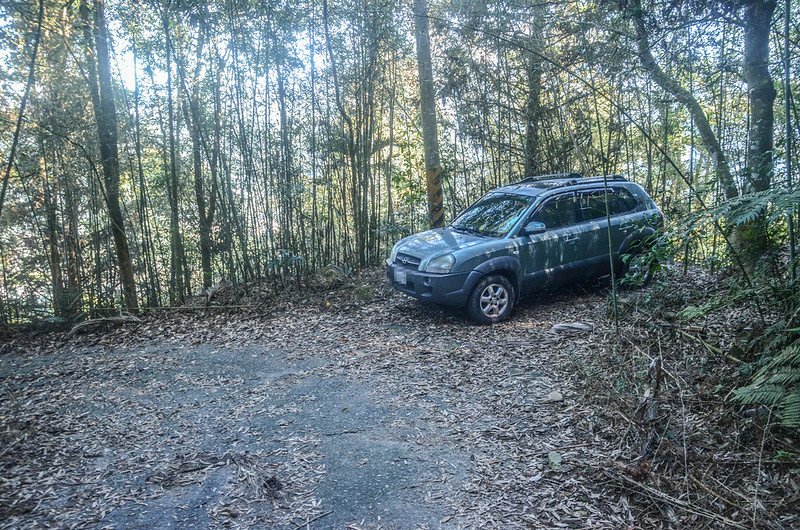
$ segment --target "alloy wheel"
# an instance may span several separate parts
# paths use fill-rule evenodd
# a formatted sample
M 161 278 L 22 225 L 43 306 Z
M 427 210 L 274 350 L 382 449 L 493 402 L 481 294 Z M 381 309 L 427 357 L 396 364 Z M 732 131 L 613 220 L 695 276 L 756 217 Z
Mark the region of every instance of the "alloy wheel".
M 507 310 L 509 299 L 508 291 L 501 284 L 493 283 L 487 286 L 482 292 L 479 300 L 481 312 L 488 317 L 493 318 L 500 316 Z

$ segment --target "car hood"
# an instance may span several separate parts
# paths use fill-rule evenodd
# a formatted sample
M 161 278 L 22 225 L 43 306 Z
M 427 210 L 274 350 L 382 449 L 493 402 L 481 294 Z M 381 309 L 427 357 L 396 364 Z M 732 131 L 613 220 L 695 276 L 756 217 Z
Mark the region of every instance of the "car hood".
M 398 252 L 405 253 L 423 259 L 446 252 L 454 252 L 458 250 L 470 247 L 481 243 L 487 241 L 486 237 L 478 236 L 455 231 L 448 228 L 440 228 L 431 230 L 410 236 L 402 240 L 398 248 Z

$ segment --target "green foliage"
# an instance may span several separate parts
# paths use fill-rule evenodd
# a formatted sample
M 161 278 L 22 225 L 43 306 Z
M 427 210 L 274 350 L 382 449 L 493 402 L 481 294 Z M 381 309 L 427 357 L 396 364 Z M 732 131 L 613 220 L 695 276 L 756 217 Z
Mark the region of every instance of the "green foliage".
M 793 190 L 773 189 L 767 191 L 747 194 L 733 200 L 727 201 L 709 211 L 717 220 L 724 220 L 728 225 L 737 226 L 751 223 L 765 214 L 767 222 L 771 223 L 781 219 L 800 202 L 800 187 Z
M 758 371 L 750 384 L 735 391 L 734 395 L 735 399 L 744 404 L 758 404 L 777 408 L 782 426 L 800 429 L 800 339 L 786 347 L 771 359 Z
M 341 282 L 352 277 L 354 273 L 354 269 L 350 266 L 346 264 L 341 266 L 334 264 L 328 264 L 319 271 L 318 275 L 325 280 L 332 281 Z
M 786 243 L 788 215 L 800 204 L 800 186 L 790 190 L 777 188 L 761 192 L 749 193 L 707 209 L 699 210 L 689 215 L 673 229 L 671 236 L 687 245 L 693 242 L 701 244 L 708 239 L 704 234 L 717 234 L 718 246 L 727 252 L 726 240 L 733 245 L 745 264 L 764 262 L 767 257 L 774 262 L 776 258 L 775 249 Z
M 302 266 L 304 262 L 304 258 L 288 249 L 277 249 L 277 255 L 272 259 L 267 261 L 267 266 L 272 270 L 279 272 L 284 271 L 284 272 L 293 270 Z
M 668 238 L 661 234 L 656 233 L 639 242 L 630 249 L 628 253 L 622 255 L 621 259 L 629 271 L 620 281 L 621 285 L 628 287 L 639 287 L 645 284 L 649 273 L 653 274 L 661 270 L 664 264 L 669 261 L 671 256 Z
M 777 450 L 775 456 L 775 458 L 779 460 L 790 461 L 796 461 L 800 458 L 800 454 L 791 451 Z

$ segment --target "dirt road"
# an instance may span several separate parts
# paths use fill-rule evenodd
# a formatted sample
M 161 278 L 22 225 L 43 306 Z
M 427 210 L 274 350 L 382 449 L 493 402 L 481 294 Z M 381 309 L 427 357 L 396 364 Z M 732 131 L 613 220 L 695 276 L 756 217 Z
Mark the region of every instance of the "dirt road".
M 384 293 L 370 302 L 337 304 L 324 299 L 312 307 L 286 306 L 266 315 L 153 317 L 134 327 L 67 339 L 61 335 L 6 344 L 0 357 L 0 523 L 1 527 L 184 528 L 229 527 L 267 528 L 378 528 L 620 526 L 627 519 L 625 508 L 594 485 L 591 468 L 601 448 L 596 426 L 581 401 L 580 356 L 593 354 L 593 341 L 607 331 L 603 289 L 578 290 L 524 303 L 510 322 L 490 327 L 473 326 L 460 315 L 421 306 L 398 295 Z M 567 337 L 550 332 L 553 323 L 576 320 L 596 325 L 594 334 Z

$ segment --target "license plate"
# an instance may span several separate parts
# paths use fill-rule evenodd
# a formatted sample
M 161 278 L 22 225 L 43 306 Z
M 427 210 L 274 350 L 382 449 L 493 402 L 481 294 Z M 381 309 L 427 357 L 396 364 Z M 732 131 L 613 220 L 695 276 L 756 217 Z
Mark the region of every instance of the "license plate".
M 404 270 L 395 267 L 394 272 L 394 281 L 397 283 L 402 284 L 406 284 L 407 278 L 407 272 Z

